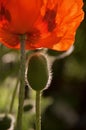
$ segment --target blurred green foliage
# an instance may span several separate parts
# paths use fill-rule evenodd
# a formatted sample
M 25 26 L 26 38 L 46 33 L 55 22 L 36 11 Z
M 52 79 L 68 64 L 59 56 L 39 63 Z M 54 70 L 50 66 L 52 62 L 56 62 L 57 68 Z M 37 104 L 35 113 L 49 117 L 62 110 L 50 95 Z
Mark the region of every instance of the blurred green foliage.
M 53 63 L 52 67 L 53 77 L 51 84 L 49 88 L 43 92 L 42 101 L 42 130 L 86 130 L 86 0 L 84 0 L 84 4 L 85 3 L 83 8 L 85 13 L 85 17 L 83 21 L 77 31 L 76 38 L 74 46 L 74 50 L 72 54 L 69 56 L 63 59 L 56 59 Z M 12 94 L 16 84 L 16 80 L 19 78 L 20 60 L 20 52 L 17 50 L 9 49 L 0 44 L 0 113 L 7 113 L 9 110 Z M 35 115 L 34 111 L 35 107 L 35 92 L 33 91 L 29 88 L 29 89 L 25 91 L 27 92 L 29 96 L 25 99 L 24 105 L 23 126 L 23 130 L 34 130 L 31 128 L 34 128 Z M 50 50 L 48 50 L 47 53 L 49 55 L 49 59 L 56 58 L 63 52 L 58 52 Z M 17 91 L 13 109 L 12 114 L 16 117 L 18 102 L 18 89 Z M 27 56 L 32 52 L 26 52 Z

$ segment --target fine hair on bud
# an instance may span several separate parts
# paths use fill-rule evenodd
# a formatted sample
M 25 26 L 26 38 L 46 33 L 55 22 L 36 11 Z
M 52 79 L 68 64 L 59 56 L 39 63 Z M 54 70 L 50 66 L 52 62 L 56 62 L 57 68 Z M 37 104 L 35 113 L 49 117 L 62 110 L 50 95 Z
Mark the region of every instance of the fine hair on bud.
M 36 91 L 40 91 L 45 89 L 49 87 L 50 84 L 52 79 L 51 66 L 50 67 L 49 62 L 47 56 L 46 56 L 43 54 L 39 52 L 38 52 L 31 54 L 28 59 L 26 65 L 26 75 L 28 82 L 29 86 Z

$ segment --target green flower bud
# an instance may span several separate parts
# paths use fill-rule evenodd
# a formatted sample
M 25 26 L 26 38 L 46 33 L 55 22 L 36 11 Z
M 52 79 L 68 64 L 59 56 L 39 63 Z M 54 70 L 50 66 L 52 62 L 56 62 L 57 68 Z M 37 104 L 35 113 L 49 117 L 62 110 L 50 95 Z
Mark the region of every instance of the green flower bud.
M 49 84 L 51 80 L 49 79 L 51 79 L 51 75 L 49 67 L 47 60 L 47 59 L 43 54 L 39 53 L 36 53 L 32 54 L 32 55 L 29 59 L 27 65 L 27 79 L 29 84 L 31 88 L 37 91 L 43 90 L 44 89 L 49 86 Z

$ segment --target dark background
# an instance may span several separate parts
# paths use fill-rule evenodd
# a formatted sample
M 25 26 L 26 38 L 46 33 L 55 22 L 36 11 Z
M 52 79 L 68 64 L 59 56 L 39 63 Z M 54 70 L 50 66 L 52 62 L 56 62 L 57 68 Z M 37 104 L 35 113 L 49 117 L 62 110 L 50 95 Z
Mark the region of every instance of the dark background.
M 76 34 L 76 38 L 74 46 L 74 49 L 73 53 L 63 59 L 56 59 L 53 63 L 52 68 L 53 78 L 51 84 L 49 88 L 43 92 L 42 99 L 42 130 L 86 130 L 86 0 L 84 0 L 84 4 L 85 3 L 83 8 L 85 13 L 85 17 L 83 21 L 78 29 Z M 0 114 L 5 113 L 9 111 L 10 101 L 11 103 L 12 94 L 16 84 L 16 80 L 18 79 L 18 74 L 20 66 L 20 55 L 19 51 L 11 49 L 9 49 L 0 44 Z M 33 130 L 35 117 L 34 112 L 34 107 L 35 93 L 26 86 L 25 96 L 24 114 L 23 129 L 25 130 L 30 129 L 28 130 Z M 48 50 L 47 52 L 51 60 L 51 56 L 55 58 L 56 58 L 63 52 L 55 52 L 57 51 Z M 18 101 L 18 89 L 17 91 L 13 109 L 12 113 L 15 117 L 16 114 Z M 27 52 L 27 57 L 30 53 L 32 52 Z

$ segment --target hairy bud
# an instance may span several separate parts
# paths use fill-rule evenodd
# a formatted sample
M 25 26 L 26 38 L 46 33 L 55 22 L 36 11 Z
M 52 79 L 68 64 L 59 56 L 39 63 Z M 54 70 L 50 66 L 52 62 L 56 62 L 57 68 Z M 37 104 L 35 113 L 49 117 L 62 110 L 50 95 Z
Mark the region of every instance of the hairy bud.
M 33 55 L 29 58 L 27 66 L 27 79 L 29 84 L 31 88 L 37 91 L 43 90 L 44 89 L 49 86 L 51 79 L 50 67 L 49 67 L 47 59 L 48 58 L 44 57 L 46 56 L 40 53 L 33 53 L 35 54 L 31 54 Z

